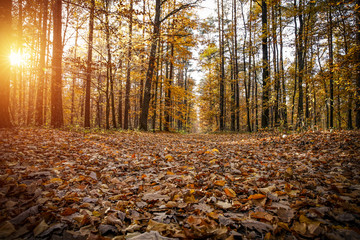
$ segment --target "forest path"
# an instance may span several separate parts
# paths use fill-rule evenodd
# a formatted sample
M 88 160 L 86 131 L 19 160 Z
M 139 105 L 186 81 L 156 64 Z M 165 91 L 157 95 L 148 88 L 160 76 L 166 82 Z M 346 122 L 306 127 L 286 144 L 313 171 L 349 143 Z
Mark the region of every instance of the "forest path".
M 61 239 L 85 238 L 90 235 L 117 236 L 133 236 L 149 231 L 156 231 L 163 236 L 193 239 L 206 237 L 224 239 L 228 237 L 283 237 L 291 235 L 314 238 L 323 236 L 356 239 L 360 237 L 358 228 L 360 220 L 360 132 L 352 131 L 324 132 L 284 135 L 258 134 L 228 134 L 190 135 L 159 133 L 120 133 L 104 134 L 92 133 L 88 134 L 46 129 L 19 128 L 12 130 L 0 130 L 0 184 L 0 238 L 12 239 L 18 237 L 29 239 L 35 236 L 40 239 L 49 239 L 55 236 Z

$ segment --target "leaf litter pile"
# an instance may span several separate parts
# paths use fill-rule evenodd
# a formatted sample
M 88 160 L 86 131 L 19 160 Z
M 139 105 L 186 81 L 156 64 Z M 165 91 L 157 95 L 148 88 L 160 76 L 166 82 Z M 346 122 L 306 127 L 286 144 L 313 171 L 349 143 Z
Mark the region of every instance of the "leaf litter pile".
M 197 239 L 360 239 L 360 132 L 350 131 L 330 132 L 311 132 L 290 135 L 250 134 L 237 135 L 233 134 L 195 135 L 136 133 L 89 134 L 43 129 L 0 130 L 0 239 Z

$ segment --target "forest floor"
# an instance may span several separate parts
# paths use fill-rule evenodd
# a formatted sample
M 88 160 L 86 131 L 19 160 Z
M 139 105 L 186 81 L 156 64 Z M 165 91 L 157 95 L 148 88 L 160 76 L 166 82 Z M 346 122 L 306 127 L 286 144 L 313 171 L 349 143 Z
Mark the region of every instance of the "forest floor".
M 174 239 L 360 239 L 360 131 L 311 132 L 292 134 L 213 134 L 205 135 L 153 133 L 85 133 L 33 128 L 19 128 L 11 130 L 0 130 L 0 239 Z

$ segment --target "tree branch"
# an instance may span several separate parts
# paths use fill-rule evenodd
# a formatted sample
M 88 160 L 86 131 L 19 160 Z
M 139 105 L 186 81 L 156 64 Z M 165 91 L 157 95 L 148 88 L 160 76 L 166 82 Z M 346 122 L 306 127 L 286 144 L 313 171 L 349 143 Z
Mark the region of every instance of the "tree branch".
M 179 8 L 175 9 L 168 14 L 162 19 L 160 20 L 160 24 L 161 23 L 173 15 L 184 9 L 191 7 L 197 3 L 199 2 L 199 0 L 195 0 L 194 2 L 186 4 L 180 6 Z

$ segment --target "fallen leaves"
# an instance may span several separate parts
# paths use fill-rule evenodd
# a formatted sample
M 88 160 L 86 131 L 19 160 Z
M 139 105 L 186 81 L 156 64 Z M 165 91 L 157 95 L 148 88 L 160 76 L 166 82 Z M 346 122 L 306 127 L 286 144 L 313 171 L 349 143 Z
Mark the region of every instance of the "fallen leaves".
M 0 131 L 0 207 L 0 239 L 144 239 L 148 238 L 165 239 L 187 239 L 202 238 L 217 239 L 258 238 L 271 239 L 302 238 L 359 239 L 358 225 L 360 220 L 359 143 L 360 136 L 358 132 L 348 132 L 292 134 L 282 137 L 268 134 L 248 135 L 189 135 L 134 133 L 87 134 L 41 129 L 19 129 L 12 132 Z

